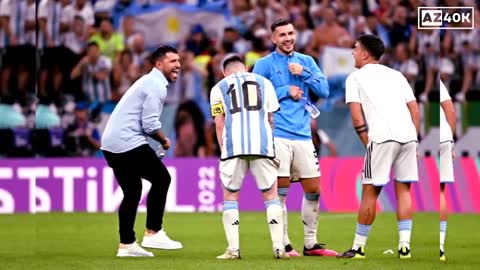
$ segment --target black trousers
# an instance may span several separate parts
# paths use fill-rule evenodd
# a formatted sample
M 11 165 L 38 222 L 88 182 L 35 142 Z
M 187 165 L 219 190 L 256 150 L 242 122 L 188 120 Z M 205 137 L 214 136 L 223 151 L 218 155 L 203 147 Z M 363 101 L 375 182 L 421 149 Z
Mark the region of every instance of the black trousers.
M 129 244 L 135 242 L 135 238 L 134 225 L 138 206 L 141 199 L 142 185 L 141 178 L 148 180 L 152 185 L 147 198 L 147 211 L 146 228 L 150 230 L 157 231 L 161 230 L 167 194 L 171 180 L 171 177 L 166 167 L 147 143 L 124 153 L 113 153 L 106 151 L 103 152 L 108 164 L 112 169 L 119 185 L 124 193 L 124 197 L 119 208 L 119 226 L 120 242 L 124 244 Z

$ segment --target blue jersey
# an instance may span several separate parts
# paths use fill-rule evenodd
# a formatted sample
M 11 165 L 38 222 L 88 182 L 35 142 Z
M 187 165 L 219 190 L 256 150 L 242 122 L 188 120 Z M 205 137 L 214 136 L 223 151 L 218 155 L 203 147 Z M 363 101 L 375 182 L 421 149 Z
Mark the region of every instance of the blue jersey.
M 221 114 L 225 114 L 225 123 L 223 133 L 223 144 L 221 158 L 223 160 L 230 158 L 241 156 L 253 156 L 274 157 L 273 134 L 268 118 L 268 113 L 273 112 L 278 110 L 279 106 L 272 83 L 263 77 L 249 72 L 238 72 L 226 77 L 213 87 L 210 96 L 210 101 L 212 109 L 212 115 L 216 116 Z
M 291 86 L 296 86 L 303 90 L 303 97 L 308 97 L 310 89 L 318 96 L 322 98 L 328 97 L 329 91 L 328 83 L 324 75 L 314 61 L 312 57 L 299 53 L 295 52 L 289 55 L 280 54 L 275 51 L 257 61 L 254 66 L 253 73 L 259 74 L 271 81 L 275 89 L 280 105 L 280 110 L 274 114 L 274 136 L 277 137 L 295 140 L 311 140 L 310 115 L 305 109 L 305 105 L 308 100 L 304 98 L 297 101 L 291 98 L 289 90 Z M 288 69 L 288 63 L 296 63 L 303 66 L 303 71 L 301 75 L 292 75 Z

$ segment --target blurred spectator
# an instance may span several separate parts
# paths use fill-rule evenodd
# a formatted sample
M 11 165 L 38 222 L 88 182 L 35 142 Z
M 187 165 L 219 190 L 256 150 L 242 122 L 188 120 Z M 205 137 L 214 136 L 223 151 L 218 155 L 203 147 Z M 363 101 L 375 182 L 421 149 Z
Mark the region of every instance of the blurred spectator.
M 174 151 L 175 157 L 203 157 L 206 155 L 205 150 L 205 132 L 204 130 L 205 120 L 201 111 L 194 101 L 188 101 L 179 105 L 175 119 L 175 124 L 174 122 L 176 137 Z
M 140 76 L 140 71 L 139 66 L 134 63 L 133 60 L 132 53 L 128 49 L 121 52 L 120 56 L 117 63 L 113 67 L 113 82 L 112 82 L 114 91 L 119 97 L 115 99 L 119 99 L 128 89 Z
M 416 35 L 416 49 L 418 54 L 416 58 L 421 63 L 423 63 L 426 78 L 425 79 L 425 85 L 422 93 L 420 96 L 420 100 L 426 103 L 428 95 L 433 88 L 436 75 L 439 70 L 439 66 L 442 67 L 439 62 L 440 52 L 440 30 L 424 29 L 420 29 Z
M 336 16 L 335 11 L 331 8 L 326 8 L 323 13 L 324 18 L 324 22 L 320 25 L 316 27 L 313 34 L 312 39 L 309 45 L 306 50 L 306 53 L 314 57 L 317 61 L 323 53 L 323 49 L 325 46 L 342 47 L 346 47 L 350 48 L 353 44 L 353 40 L 350 36 L 346 29 L 338 24 L 336 20 Z
M 99 46 L 94 42 L 90 42 L 87 47 L 87 54 L 74 68 L 71 73 L 71 78 L 74 79 L 82 75 L 82 89 L 89 102 L 97 103 L 102 103 L 110 100 L 111 96 L 110 75 L 112 67 L 112 64 L 109 58 L 100 54 Z
M 393 22 L 391 25 L 389 33 L 390 43 L 390 47 L 394 48 L 398 43 L 409 43 L 409 49 L 413 51 L 415 48 L 416 31 L 416 27 L 409 24 L 407 20 L 407 10 L 404 6 L 400 6 L 395 9 L 394 13 Z
M 149 56 L 149 52 L 145 49 L 145 40 L 143 34 L 137 33 L 133 35 L 127 40 L 127 46 L 130 50 L 132 53 L 134 63 L 140 66 L 142 65 L 144 60 Z
M 62 0 L 58 1 L 52 0 L 42 0 L 39 5 L 38 11 L 39 25 L 41 32 L 41 36 L 39 39 L 39 44 L 43 44 L 44 47 L 40 65 L 40 75 L 38 85 L 38 96 L 42 99 L 56 99 L 60 96 L 60 92 L 65 82 L 64 78 L 69 76 L 69 74 L 74 65 L 78 62 L 79 58 L 75 58 L 65 47 L 65 41 L 68 40 L 71 48 L 83 47 L 76 53 L 82 53 L 85 47 L 86 35 L 85 24 L 82 16 L 75 16 L 72 23 L 65 10 L 70 4 L 70 0 Z M 66 39 L 65 35 L 73 35 Z M 81 44 L 83 45 L 77 46 L 73 44 Z M 71 42 L 74 40 L 78 40 L 78 42 Z
M 213 51 L 213 44 L 201 25 L 197 24 L 199 25 L 194 25 L 191 29 L 190 34 L 185 41 L 182 50 L 192 51 L 195 56 L 202 54 L 208 54 Z
M 109 19 L 102 19 L 100 23 L 100 27 L 99 32 L 94 34 L 90 39 L 90 42 L 94 42 L 98 44 L 101 54 L 110 58 L 111 61 L 115 61 L 117 57 L 124 48 L 124 40 L 122 34 L 118 33 L 114 31 L 113 26 L 112 20 L 108 18 Z
M 35 47 L 36 43 L 35 38 L 36 18 L 35 16 L 36 4 L 34 0 L 19 1 L 3 0 L 0 3 L 0 18 L 1 22 L 0 35 L 0 48 L 6 49 L 2 62 L 0 84 L 0 97 L 12 97 L 23 105 L 26 103 L 28 94 L 34 91 L 35 60 Z
M 180 54 L 181 70 L 173 88 L 173 93 L 167 97 L 167 102 L 170 103 L 174 102 L 178 104 L 189 101 L 194 101 L 204 115 L 208 112 L 209 114 L 209 106 L 207 100 L 205 88 L 205 79 L 208 75 L 205 69 L 200 68 L 194 60 L 194 52 L 186 51 Z
M 76 0 L 74 1 L 70 1 L 72 2 L 63 12 L 65 13 L 62 15 L 68 16 L 70 22 L 73 21 L 74 17 L 77 16 L 81 16 L 84 20 L 85 23 L 87 27 L 87 31 L 90 35 L 94 30 L 93 28 L 95 21 L 94 13 L 93 8 L 89 0 Z
M 479 71 L 479 54 L 480 44 L 479 46 L 480 39 L 478 36 L 479 29 L 461 29 L 463 30 L 447 31 L 445 36 L 444 43 L 447 50 L 451 51 L 451 58 L 458 59 L 461 64 L 463 74 L 460 91 L 455 96 L 455 100 L 462 102 L 465 101 L 466 94 L 474 85 L 474 74 Z
M 394 69 L 402 73 L 407 79 L 412 88 L 415 89 L 415 84 L 418 73 L 419 68 L 417 63 L 411 57 L 411 53 L 406 43 L 398 43 L 394 49 L 394 60 L 391 66 Z
M 233 44 L 234 52 L 244 55 L 251 47 L 251 44 L 241 36 L 237 29 L 236 29 L 232 27 L 228 27 L 224 29 L 223 40 L 225 42 L 230 42 Z
M 93 123 L 89 122 L 88 109 L 88 105 L 84 103 L 77 103 L 75 110 L 75 117 L 74 121 L 70 126 L 66 128 L 65 133 L 65 147 L 68 155 L 73 156 L 84 156 L 82 157 L 92 156 L 96 151 L 100 149 L 100 135 L 97 129 Z
M 254 37 L 252 41 L 252 50 L 246 53 L 244 59 L 245 57 L 245 62 L 248 69 L 248 70 L 252 70 L 254 65 L 257 60 L 271 52 L 265 44 L 264 40 L 260 38 Z
M 313 32 L 312 30 L 308 28 L 307 20 L 306 19 L 303 15 L 297 15 L 294 20 L 294 24 L 296 31 L 296 50 L 299 52 L 303 53 L 305 50 L 311 39 Z
M 121 30 L 120 29 L 121 34 L 122 34 L 127 46 L 131 41 L 129 40 L 135 37 L 137 33 L 135 32 L 134 25 L 135 25 L 134 16 L 132 16 L 128 15 L 123 18 Z
M 259 23 L 269 27 L 274 22 L 279 19 L 286 18 L 290 17 L 289 11 L 279 2 L 275 0 L 257 0 L 255 10 L 255 23 Z
M 255 12 L 253 9 L 252 5 L 249 0 L 231 0 L 229 5 L 230 21 L 228 21 L 229 24 L 239 30 L 242 35 L 246 34 L 248 32 L 255 22 Z

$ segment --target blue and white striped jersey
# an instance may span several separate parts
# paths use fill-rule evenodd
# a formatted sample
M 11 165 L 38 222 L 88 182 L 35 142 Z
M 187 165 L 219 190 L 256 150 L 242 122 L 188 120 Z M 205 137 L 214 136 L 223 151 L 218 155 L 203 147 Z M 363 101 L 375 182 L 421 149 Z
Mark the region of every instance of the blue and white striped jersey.
M 239 156 L 252 156 L 275 157 L 273 142 L 273 132 L 268 120 L 268 113 L 277 111 L 279 108 L 279 103 L 272 84 L 269 80 L 259 75 L 247 72 L 238 72 L 228 76 L 223 79 L 212 88 L 210 95 L 210 100 L 213 116 L 221 114 L 225 114 L 225 124 L 222 138 L 223 142 L 221 158 L 223 160 Z

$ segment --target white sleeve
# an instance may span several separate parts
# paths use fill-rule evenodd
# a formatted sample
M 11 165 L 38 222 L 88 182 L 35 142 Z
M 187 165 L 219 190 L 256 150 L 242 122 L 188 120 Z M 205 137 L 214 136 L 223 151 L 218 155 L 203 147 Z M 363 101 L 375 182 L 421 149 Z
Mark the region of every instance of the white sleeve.
M 83 12 L 82 16 L 83 14 L 85 21 L 86 25 L 91 26 L 93 26 L 95 22 L 93 8 L 91 6 L 84 8 L 87 9 Z
M 352 102 L 356 102 L 360 103 L 360 97 L 359 93 L 360 89 L 358 84 L 354 77 L 354 75 L 353 73 L 349 75 L 346 80 L 346 87 L 345 102 L 348 103 Z
M 32 21 L 32 22 L 36 21 L 36 6 L 34 5 L 29 5 L 31 6 L 27 6 L 26 21 Z M 40 15 L 40 13 L 39 14 L 39 18 L 41 18 Z M 40 10 L 38 11 L 40 12 Z
M 68 6 L 64 8 L 61 10 L 60 21 L 60 23 L 68 24 L 72 22 L 73 20 L 73 11 L 71 6 Z
M 272 83 L 267 79 L 264 80 L 264 85 L 265 89 L 264 89 L 266 101 L 266 111 L 269 112 L 275 112 L 279 110 L 280 108 L 278 101 L 278 99 Z
M 402 91 L 403 91 L 405 98 L 405 103 L 407 103 L 416 100 L 412 89 L 406 78 L 400 73 L 399 72 L 401 79 L 400 86 Z
M 451 98 L 446 87 L 442 81 L 440 79 L 440 101 L 441 103 L 448 100 L 451 100 Z
M 0 0 L 0 16 L 9 17 L 11 16 L 11 8 L 10 1 L 12 0 Z
M 214 117 L 218 115 L 224 114 L 225 109 L 222 103 L 223 99 L 221 91 L 217 84 L 211 89 L 210 96 L 211 113 L 212 117 Z
M 44 18 L 48 18 L 48 0 L 42 0 L 38 7 L 38 17 L 39 19 Z

